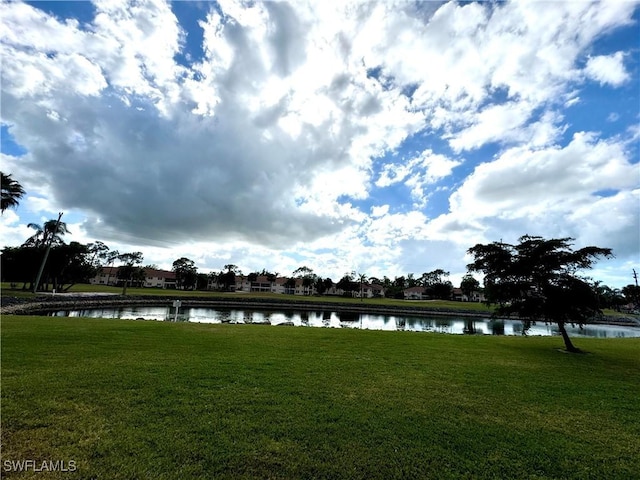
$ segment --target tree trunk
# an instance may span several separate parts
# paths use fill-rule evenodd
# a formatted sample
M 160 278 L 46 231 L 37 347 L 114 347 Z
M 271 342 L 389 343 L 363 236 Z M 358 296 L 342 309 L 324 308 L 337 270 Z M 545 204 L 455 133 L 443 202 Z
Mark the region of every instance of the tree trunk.
M 125 279 L 123 283 L 123 288 L 122 295 L 125 296 L 127 291 L 127 287 L 128 279 Z
M 558 322 L 559 329 L 563 338 L 565 345 L 567 351 L 573 353 L 581 353 L 581 350 L 575 347 L 572 342 L 565 328 L 564 323 L 565 322 Z

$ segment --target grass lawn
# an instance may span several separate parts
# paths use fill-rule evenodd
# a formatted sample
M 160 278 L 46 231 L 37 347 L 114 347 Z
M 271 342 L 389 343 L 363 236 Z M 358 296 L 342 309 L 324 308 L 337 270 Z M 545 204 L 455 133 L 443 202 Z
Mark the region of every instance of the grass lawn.
M 248 325 L 218 325 L 4 315 L 1 326 L 2 354 L 2 478 L 165 479 L 212 478 L 381 478 L 518 478 L 632 479 L 640 476 L 640 339 L 578 339 L 575 344 L 591 353 L 583 355 L 561 353 L 562 340 L 555 337 L 496 337 Z M 75 461 L 77 472 L 48 474 L 8 472 L 6 460 Z

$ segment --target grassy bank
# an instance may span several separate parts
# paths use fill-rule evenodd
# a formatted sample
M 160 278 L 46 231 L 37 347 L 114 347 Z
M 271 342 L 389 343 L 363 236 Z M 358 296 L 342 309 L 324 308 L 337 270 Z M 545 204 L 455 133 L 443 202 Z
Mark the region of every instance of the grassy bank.
M 585 356 L 560 353 L 561 339 L 549 337 L 490 337 L 237 325 L 174 324 L 157 322 L 6 316 L 2 317 L 2 460 L 75 460 L 76 473 L 40 474 L 3 472 L 7 478 L 349 478 L 637 478 L 640 467 L 640 339 L 579 339 L 579 346 L 591 353 Z
M 360 299 L 330 296 L 312 296 L 290 295 L 271 293 L 231 293 L 208 291 L 194 291 L 172 290 L 153 288 L 131 288 L 127 288 L 127 296 L 143 296 L 172 297 L 179 298 L 184 297 L 220 300 L 250 299 L 259 300 L 270 299 L 285 302 L 308 302 L 313 303 L 326 302 L 360 306 L 386 306 L 408 308 L 422 308 L 434 310 L 463 311 L 489 315 L 493 312 L 493 308 L 487 307 L 484 303 L 437 300 L 418 301 L 387 298 Z M 102 285 L 78 284 L 72 287 L 68 293 L 110 293 L 118 295 L 122 294 L 122 288 Z M 37 295 L 21 289 L 21 284 L 15 289 L 7 282 L 0 283 L 1 295 L 35 299 Z M 609 309 L 603 310 L 604 315 L 619 318 L 638 318 L 634 315 L 625 314 Z
M 207 291 L 194 291 L 170 290 L 155 288 L 127 288 L 127 296 L 168 296 L 177 298 L 184 297 L 199 297 L 205 299 L 254 299 L 258 300 L 271 299 L 285 302 L 289 301 L 298 302 L 311 302 L 315 303 L 324 301 L 336 303 L 359 305 L 384 306 L 417 307 L 436 309 L 473 311 L 490 314 L 492 310 L 482 303 L 437 300 L 423 301 L 411 301 L 398 299 L 382 298 L 363 299 L 328 296 L 315 296 L 289 295 L 274 293 L 231 293 Z M 78 284 L 73 286 L 68 293 L 106 293 L 121 294 L 123 288 L 101 285 Z M 2 294 L 8 296 L 18 296 L 32 298 L 36 296 L 32 293 L 23 291 L 19 289 L 11 289 L 9 284 L 2 282 Z

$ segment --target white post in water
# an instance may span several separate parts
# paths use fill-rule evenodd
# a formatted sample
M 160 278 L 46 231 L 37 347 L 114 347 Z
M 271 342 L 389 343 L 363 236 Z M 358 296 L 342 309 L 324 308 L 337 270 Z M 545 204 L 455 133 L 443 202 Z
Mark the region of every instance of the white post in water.
M 178 310 L 181 305 L 181 301 L 179 300 L 175 300 L 173 303 L 173 307 L 175 307 L 174 322 L 177 322 Z

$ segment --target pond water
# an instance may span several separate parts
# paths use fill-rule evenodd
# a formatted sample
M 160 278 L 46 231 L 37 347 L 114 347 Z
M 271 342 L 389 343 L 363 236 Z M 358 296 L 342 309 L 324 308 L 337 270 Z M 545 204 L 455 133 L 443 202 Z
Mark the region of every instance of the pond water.
M 180 321 L 205 323 L 261 324 L 337 328 L 347 328 L 398 331 L 432 332 L 456 334 L 523 335 L 523 323 L 515 320 L 497 320 L 459 317 L 362 314 L 330 311 L 270 310 L 210 308 L 180 308 L 176 318 L 175 307 L 135 307 L 56 311 L 50 315 L 57 316 L 154 320 L 161 321 Z M 582 329 L 568 325 L 567 330 L 571 337 L 596 337 L 605 338 L 628 337 L 640 337 L 640 328 L 599 324 L 589 325 Z M 526 335 L 560 335 L 557 326 L 538 323 L 526 331 Z

